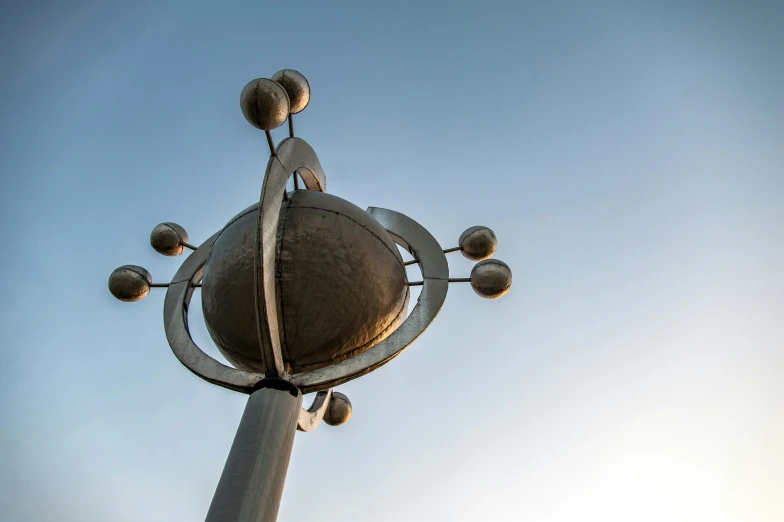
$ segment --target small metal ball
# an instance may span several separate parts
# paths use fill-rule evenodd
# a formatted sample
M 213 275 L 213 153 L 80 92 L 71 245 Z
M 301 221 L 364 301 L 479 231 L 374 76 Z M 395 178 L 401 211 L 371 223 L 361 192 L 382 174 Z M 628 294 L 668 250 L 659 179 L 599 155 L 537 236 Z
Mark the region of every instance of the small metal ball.
M 151 233 L 150 238 L 150 244 L 155 251 L 163 255 L 170 256 L 177 256 L 182 254 L 185 248 L 183 244 L 188 242 L 188 236 L 184 228 L 174 223 L 165 222 L 156 226 Z
M 258 129 L 268 131 L 278 127 L 285 122 L 289 114 L 289 99 L 285 89 L 278 83 L 272 80 L 262 78 L 253 80 L 246 85 L 241 92 L 240 103 L 243 114 L 248 122 Z
M 333 392 L 331 400 L 324 416 L 324 421 L 331 426 L 338 426 L 343 424 L 348 421 L 352 413 L 352 406 L 350 401 L 347 396 L 339 392 Z
M 475 265 L 471 272 L 470 279 L 470 283 L 475 292 L 480 296 L 485 298 L 492 299 L 498 298 L 507 293 L 511 286 L 512 282 L 512 274 L 510 268 L 504 263 L 498 260 L 492 259 L 479 262 Z
M 152 278 L 149 272 L 145 269 L 139 266 L 133 265 L 124 265 L 114 270 L 111 274 L 109 278 L 108 284 L 110 292 L 118 299 L 125 302 L 134 302 L 143 299 L 149 292 L 152 282 Z
M 466 230 L 461 234 L 458 244 L 463 256 L 473 261 L 481 261 L 492 256 L 497 249 L 498 241 L 493 231 L 489 228 L 482 226 L 474 226 Z
M 305 109 L 310 100 L 310 87 L 308 81 L 302 74 L 295 70 L 289 69 L 284 69 L 274 74 L 271 79 L 279 83 L 285 90 L 289 97 L 291 114 L 296 114 Z

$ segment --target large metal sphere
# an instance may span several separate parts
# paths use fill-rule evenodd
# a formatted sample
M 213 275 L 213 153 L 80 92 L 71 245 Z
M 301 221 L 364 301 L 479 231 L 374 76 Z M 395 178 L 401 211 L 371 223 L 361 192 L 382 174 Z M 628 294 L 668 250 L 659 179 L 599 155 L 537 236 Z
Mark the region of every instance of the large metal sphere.
M 143 299 L 149 292 L 152 282 L 152 278 L 149 272 L 142 267 L 134 265 L 125 265 L 116 269 L 111 273 L 108 283 L 109 289 L 113 296 L 122 301 L 127 302 L 134 302 Z
M 387 231 L 368 214 L 351 203 L 330 194 L 301 190 L 292 193 L 288 201 L 282 203 L 277 234 L 277 257 L 274 269 L 278 307 L 279 336 L 287 373 L 295 373 L 317 369 L 340 361 L 367 350 L 385 338 L 405 319 L 409 294 L 405 269 L 398 250 Z M 257 205 L 253 205 L 232 220 L 218 236 L 205 266 L 202 284 L 202 306 L 208 330 L 219 349 L 230 362 L 239 368 L 262 373 L 270 371 L 263 364 L 257 331 L 254 283 L 254 254 L 256 247 Z
M 480 261 L 491 257 L 497 249 L 498 242 L 494 232 L 489 228 L 482 226 L 475 226 L 466 230 L 461 234 L 458 244 L 463 256 L 473 261 Z
M 150 243 L 154 250 L 162 255 L 171 256 L 177 256 L 183 253 L 184 248 L 183 243 L 188 243 L 188 236 L 184 228 L 174 223 L 165 222 L 156 226 L 151 233 L 150 238 Z
M 283 86 L 288 95 L 290 103 L 290 114 L 296 114 L 305 109 L 310 100 L 310 87 L 308 81 L 302 74 L 295 70 L 289 69 L 284 69 L 275 73 L 271 78 Z
M 333 392 L 331 400 L 328 406 L 323 419 L 326 423 L 332 426 L 338 426 L 343 424 L 348 421 L 352 413 L 352 405 L 347 396 L 339 392 Z
M 510 268 L 504 263 L 499 260 L 490 259 L 477 263 L 471 271 L 470 279 L 470 283 L 475 292 L 482 297 L 490 299 L 498 298 L 507 293 L 511 286 L 512 282 L 512 274 Z
M 244 87 L 241 93 L 240 104 L 243 114 L 248 122 L 258 129 L 268 131 L 278 127 L 285 122 L 289 114 L 289 98 L 284 88 L 278 83 L 272 80 L 263 78 L 253 80 Z

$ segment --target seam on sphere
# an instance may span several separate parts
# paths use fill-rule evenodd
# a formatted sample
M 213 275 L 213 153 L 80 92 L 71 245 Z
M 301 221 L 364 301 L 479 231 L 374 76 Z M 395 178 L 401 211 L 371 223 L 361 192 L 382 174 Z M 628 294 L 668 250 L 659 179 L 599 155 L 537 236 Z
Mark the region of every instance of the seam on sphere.
M 230 226 L 249 214 L 255 211 L 258 211 L 258 204 L 255 204 L 241 213 L 235 216 L 221 229 L 216 238 L 215 243 L 220 237 Z
M 291 364 L 291 358 L 288 350 L 286 338 L 286 327 L 283 294 L 281 280 L 277 275 L 278 271 L 282 274 L 281 257 L 284 247 L 285 231 L 288 218 L 292 204 L 297 195 L 297 191 L 295 191 L 286 208 L 286 213 L 283 219 L 280 242 L 277 252 L 275 263 L 277 298 L 280 304 L 280 309 L 281 337 L 281 350 L 285 360 Z
M 208 255 L 206 260 L 203 266 L 204 271 L 202 275 L 202 279 L 207 269 L 215 243 L 219 240 L 223 233 L 233 224 L 237 222 L 241 219 L 254 211 L 259 210 L 257 205 L 248 209 L 240 214 L 236 216 L 220 230 L 218 234 L 215 238 L 211 247 L 210 255 Z M 178 283 L 189 280 L 191 279 L 187 277 L 179 281 L 172 281 L 171 285 L 172 284 Z
M 302 209 L 308 209 L 328 212 L 336 214 L 345 218 L 353 222 L 358 225 L 362 228 L 370 233 L 380 241 L 390 252 L 397 261 L 400 266 L 404 267 L 404 264 L 398 258 L 398 253 L 393 252 L 387 245 L 385 241 L 381 238 L 373 231 L 349 216 L 340 212 L 335 211 L 318 207 L 308 206 L 298 206 L 295 208 Z M 368 218 L 369 217 L 375 221 L 373 217 L 368 214 Z M 391 240 L 391 236 L 389 239 Z
M 230 355 L 236 356 L 241 362 L 250 360 L 256 363 L 260 363 L 261 359 L 254 359 L 248 356 L 244 353 L 236 350 L 225 344 L 223 336 L 218 336 L 220 342 L 213 337 L 213 330 L 208 324 L 207 328 L 211 338 L 218 349 L 229 361 L 233 366 L 235 363 L 231 359 Z M 245 370 L 257 373 L 264 373 L 263 371 L 255 370 Z

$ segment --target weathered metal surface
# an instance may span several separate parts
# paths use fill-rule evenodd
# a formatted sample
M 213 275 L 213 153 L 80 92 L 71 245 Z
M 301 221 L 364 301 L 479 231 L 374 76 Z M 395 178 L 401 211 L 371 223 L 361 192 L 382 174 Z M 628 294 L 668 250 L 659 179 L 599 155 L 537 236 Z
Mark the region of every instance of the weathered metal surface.
M 504 262 L 494 259 L 489 259 L 476 264 L 471 271 L 470 282 L 473 289 L 479 296 L 490 299 L 494 299 L 500 297 L 508 292 L 512 283 L 512 274 L 510 269 Z
M 295 70 L 289 69 L 284 69 L 275 73 L 271 78 L 282 86 L 288 94 L 290 102 L 290 114 L 296 114 L 305 109 L 310 100 L 310 87 L 308 81 L 302 74 Z
M 286 382 L 278 379 L 267 379 L 261 383 L 263 387 L 250 395 L 222 474 L 206 518 L 206 522 L 272 522 L 276 520 L 293 445 L 302 398 L 298 390 Z
M 206 326 L 216 345 L 223 355 L 233 364 L 239 368 L 258 373 L 267 373 L 260 350 L 255 301 L 255 281 L 254 277 L 255 263 L 257 208 L 250 208 L 246 213 L 232 220 L 230 224 L 219 233 L 204 269 L 204 275 L 202 279 L 202 308 Z M 266 328 L 266 322 L 262 322 L 262 328 Z M 250 349 L 253 353 L 248 355 Z
M 260 130 L 269 131 L 284 123 L 289 114 L 289 100 L 285 89 L 278 83 L 269 79 L 261 78 L 250 81 L 243 89 L 240 96 L 240 105 L 243 115 L 249 123 Z
M 416 306 L 402 324 L 380 343 L 367 350 L 339 363 L 316 370 L 292 375 L 290 381 L 306 392 L 326 389 L 363 375 L 384 364 L 399 354 L 419 337 L 440 311 L 447 294 L 449 273 L 446 258 L 439 244 L 426 229 L 407 216 L 390 210 L 370 207 L 367 212 L 389 232 L 395 242 L 405 248 L 418 260 L 424 279 L 424 285 Z
M 289 202 L 282 202 L 275 236 L 262 238 L 262 244 L 273 241 L 271 251 L 277 253 L 272 262 L 277 310 L 274 316 L 283 358 L 285 373 L 296 373 L 329 365 L 366 350 L 391 333 L 405 318 L 408 296 L 405 270 L 399 253 L 391 237 L 379 223 L 353 204 L 331 195 L 312 191 L 293 192 Z M 235 221 L 219 235 L 205 269 L 202 299 L 205 320 L 216 344 L 231 362 L 241 368 L 266 374 L 257 339 L 252 289 L 255 271 L 253 262 L 256 219 L 252 211 Z
M 135 302 L 144 298 L 149 292 L 152 282 L 152 277 L 148 271 L 142 267 L 135 265 L 124 265 L 114 270 L 110 275 L 108 282 L 109 289 L 113 296 L 122 301 L 127 302 Z
M 188 241 L 188 235 L 184 228 L 179 225 L 174 223 L 167 222 L 157 225 L 152 231 L 150 237 L 150 244 L 155 251 L 163 255 L 170 256 L 177 256 L 182 254 Z
M 335 196 L 311 191 L 297 191 L 291 199 L 282 229 L 276 264 L 277 280 L 280 299 L 281 343 L 291 373 L 297 373 L 330 365 L 367 350 L 388 336 L 404 319 L 407 311 L 408 293 L 406 274 L 398 249 L 385 229 L 360 208 Z
M 462 254 L 468 259 L 475 261 L 480 261 L 491 257 L 495 252 L 497 248 L 498 242 L 494 233 L 490 228 L 482 226 L 474 226 L 464 231 L 459 238 L 458 244 Z

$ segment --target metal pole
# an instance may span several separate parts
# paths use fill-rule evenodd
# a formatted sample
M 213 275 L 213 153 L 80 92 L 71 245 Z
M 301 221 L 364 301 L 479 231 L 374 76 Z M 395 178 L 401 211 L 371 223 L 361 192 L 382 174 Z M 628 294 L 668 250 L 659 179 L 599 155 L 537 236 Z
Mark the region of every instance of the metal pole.
M 298 389 L 287 381 L 269 378 L 260 382 L 261 388 L 250 395 L 222 474 L 206 518 L 206 522 L 275 522 L 278 511 L 297 426 L 303 396 Z

